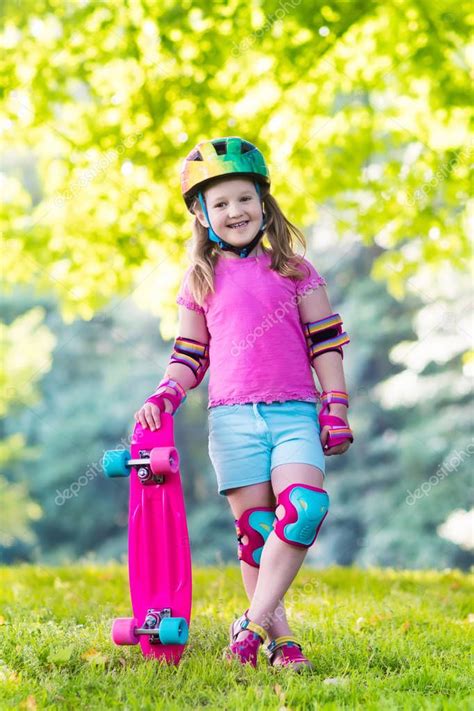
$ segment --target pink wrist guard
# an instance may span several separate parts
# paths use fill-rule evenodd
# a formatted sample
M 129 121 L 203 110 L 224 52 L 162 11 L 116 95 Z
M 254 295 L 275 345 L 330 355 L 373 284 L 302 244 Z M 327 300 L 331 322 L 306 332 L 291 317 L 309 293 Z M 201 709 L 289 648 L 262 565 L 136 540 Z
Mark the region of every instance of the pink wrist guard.
M 162 414 L 165 410 L 165 400 L 169 401 L 173 409 L 171 414 L 174 414 L 178 408 L 186 399 L 186 392 L 178 382 L 170 379 L 163 379 L 159 384 L 155 392 L 145 401 L 156 404 Z M 171 388 L 174 392 L 167 392 L 167 388 Z
M 352 432 L 348 424 L 342 418 L 329 414 L 329 405 L 333 403 L 338 403 L 343 404 L 349 407 L 349 402 L 347 393 L 340 391 L 323 392 L 321 398 L 321 409 L 318 418 L 321 430 L 326 426 L 330 427 L 326 444 L 326 448 L 329 449 L 347 440 L 353 442 L 354 440 Z

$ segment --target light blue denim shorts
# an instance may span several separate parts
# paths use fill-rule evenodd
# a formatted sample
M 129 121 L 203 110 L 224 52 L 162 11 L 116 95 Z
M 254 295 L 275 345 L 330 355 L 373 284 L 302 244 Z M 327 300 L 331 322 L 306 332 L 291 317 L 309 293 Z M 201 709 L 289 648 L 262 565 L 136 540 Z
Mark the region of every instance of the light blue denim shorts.
M 209 409 L 209 455 L 216 474 L 219 494 L 226 495 L 229 489 L 270 481 L 273 468 L 280 465 L 290 463 L 304 463 L 318 467 L 325 477 L 325 458 L 320 440 L 320 429 L 316 403 L 296 400 L 282 402 L 224 405 L 214 406 Z

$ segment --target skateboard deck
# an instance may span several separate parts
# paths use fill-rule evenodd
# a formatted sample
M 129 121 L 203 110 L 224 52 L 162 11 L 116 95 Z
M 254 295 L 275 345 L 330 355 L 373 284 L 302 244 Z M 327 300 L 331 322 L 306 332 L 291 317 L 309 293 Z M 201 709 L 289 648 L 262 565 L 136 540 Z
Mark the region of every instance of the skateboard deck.
M 152 432 L 137 423 L 132 436 L 130 452 L 105 452 L 104 469 L 108 476 L 126 476 L 125 470 L 130 473 L 128 540 L 128 570 L 133 617 L 115 619 L 112 631 L 112 639 L 117 644 L 140 644 L 143 654 L 173 664 L 178 664 L 185 648 L 190 620 L 192 599 L 192 577 L 190 548 L 184 499 L 179 468 L 179 456 L 174 444 L 173 416 L 162 412 L 160 428 Z

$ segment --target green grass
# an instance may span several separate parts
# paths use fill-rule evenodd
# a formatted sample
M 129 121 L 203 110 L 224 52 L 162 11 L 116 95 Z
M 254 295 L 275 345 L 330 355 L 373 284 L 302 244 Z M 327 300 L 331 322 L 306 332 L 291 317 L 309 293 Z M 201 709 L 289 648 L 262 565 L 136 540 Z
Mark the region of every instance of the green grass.
M 316 670 L 304 675 L 269 668 L 262 654 L 258 669 L 223 666 L 221 658 L 230 621 L 244 610 L 246 603 L 237 567 L 194 569 L 194 605 L 189 644 L 179 667 L 165 667 L 143 658 L 138 647 L 115 647 L 109 637 L 113 617 L 130 615 L 126 567 L 116 564 L 101 567 L 86 564 L 60 568 L 28 566 L 1 568 L 1 617 L 0 708 L 34 709 L 223 709 L 251 711 L 258 709 L 473 709 L 474 701 L 469 688 L 468 640 L 472 619 L 472 581 L 462 571 L 400 571 L 389 569 L 360 569 L 335 567 L 322 571 L 303 569 L 287 596 L 289 618 Z

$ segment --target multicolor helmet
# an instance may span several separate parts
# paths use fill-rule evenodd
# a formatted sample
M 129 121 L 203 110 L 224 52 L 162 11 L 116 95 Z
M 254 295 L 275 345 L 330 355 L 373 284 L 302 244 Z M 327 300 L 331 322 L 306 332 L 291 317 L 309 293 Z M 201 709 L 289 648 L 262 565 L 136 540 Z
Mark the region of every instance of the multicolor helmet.
M 207 182 L 222 176 L 245 176 L 250 177 L 262 184 L 270 186 L 270 180 L 269 171 L 262 154 L 256 146 L 249 142 L 235 136 L 233 137 L 225 137 L 201 142 L 188 154 L 183 163 L 181 171 L 181 186 L 183 197 L 189 210 L 195 197 L 204 187 Z

